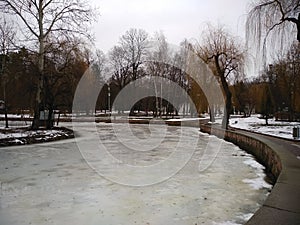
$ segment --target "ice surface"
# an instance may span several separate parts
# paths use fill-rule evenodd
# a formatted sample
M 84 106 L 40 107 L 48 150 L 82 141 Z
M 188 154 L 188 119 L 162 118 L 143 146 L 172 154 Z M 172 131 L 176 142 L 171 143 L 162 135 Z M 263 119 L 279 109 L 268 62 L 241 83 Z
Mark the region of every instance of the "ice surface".
M 255 163 L 253 158 L 231 143 L 222 142 L 220 151 L 207 169 L 201 172 L 198 169 L 200 160 L 210 160 L 210 151 L 203 153 L 207 146 L 215 146 L 208 141 L 216 141 L 215 137 L 199 134 L 197 128 L 184 128 L 190 137 L 181 147 L 188 152 L 190 145 L 190 139 L 199 137 L 195 151 L 191 159 L 182 170 L 163 182 L 143 187 L 137 187 L 122 185 L 111 181 L 100 175 L 90 168 L 82 156 L 74 140 L 70 140 L 18 147 L 2 148 L 0 152 L 0 176 L 1 188 L 0 211 L 0 225 L 44 224 L 87 225 L 118 225 L 147 224 L 156 225 L 225 224 L 244 224 L 248 217 L 256 211 L 264 201 L 268 193 L 267 189 L 256 189 L 243 181 L 246 179 L 264 182 L 261 174 L 261 168 Z M 168 127 L 166 131 L 166 137 L 155 149 L 147 151 L 133 151 L 118 141 L 111 124 L 101 124 L 97 125 L 98 132 L 93 132 L 82 122 L 82 131 L 76 140 L 88 149 L 96 137 L 111 153 L 115 157 L 133 165 L 149 165 L 166 159 L 171 154 L 178 143 L 180 132 L 177 127 Z M 146 125 L 134 125 L 130 127 L 135 137 L 147 141 L 151 129 Z M 119 125 L 115 128 L 129 134 L 128 128 L 124 125 Z M 115 165 L 107 163 L 105 168 L 109 171 L 113 169 Z M 159 133 L 154 133 L 152 138 L 160 141 Z M 144 174 L 144 179 L 151 178 L 152 174 Z M 131 137 L 125 135 L 125 140 L 129 143 Z M 130 177 L 127 171 L 123 171 L 124 176 Z M 151 130 L 160 129 L 156 124 Z

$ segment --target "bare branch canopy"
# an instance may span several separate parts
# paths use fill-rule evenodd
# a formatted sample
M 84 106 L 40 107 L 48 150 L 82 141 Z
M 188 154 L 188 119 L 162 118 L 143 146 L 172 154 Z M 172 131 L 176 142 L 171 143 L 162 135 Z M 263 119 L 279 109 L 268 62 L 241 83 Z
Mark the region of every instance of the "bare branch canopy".
M 43 106 L 45 74 L 44 75 L 45 42 L 50 35 L 57 38 L 62 37 L 71 38 L 78 35 L 90 38 L 89 26 L 96 18 L 96 12 L 88 3 L 88 1 L 82 0 L 71 0 L 69 1 L 61 0 L 0 0 L 0 10 L 5 13 L 17 16 L 21 25 L 25 27 L 27 31 L 27 36 L 32 37 L 38 44 L 38 66 L 40 77 L 37 90 L 34 118 L 32 126 L 32 129 L 37 129 L 39 126 L 39 112 L 44 108 Z

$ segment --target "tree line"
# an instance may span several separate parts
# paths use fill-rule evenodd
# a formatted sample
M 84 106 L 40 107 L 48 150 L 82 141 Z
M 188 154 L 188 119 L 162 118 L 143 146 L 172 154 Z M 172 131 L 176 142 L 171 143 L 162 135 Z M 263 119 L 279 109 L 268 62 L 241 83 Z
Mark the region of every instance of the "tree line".
M 243 58 L 242 47 L 239 51 L 226 43 L 226 58 L 232 50 L 232 59 L 222 58 L 222 42 L 217 44 L 215 49 L 207 49 L 213 46 L 204 42 L 192 44 L 185 40 L 181 43 L 182 51 L 173 53 L 168 47 L 165 36 L 161 33 L 156 33 L 152 38 L 146 31 L 139 29 L 129 29 L 120 39 L 120 44 L 116 45 L 105 55 L 100 49 L 93 53 L 89 50 L 84 42 L 63 40 L 58 44 L 46 43 L 46 48 L 48 52 L 45 57 L 45 95 L 44 108 L 71 112 L 74 94 L 81 77 L 90 66 L 98 76 L 97 81 L 103 84 L 95 110 L 110 111 L 115 98 L 122 89 L 131 82 L 145 76 L 158 76 L 166 78 L 182 87 L 192 98 L 196 106 L 197 112 L 189 112 L 189 106 L 185 104 L 187 99 L 181 99 L 184 112 L 196 115 L 213 111 L 208 104 L 207 98 L 201 89 L 191 77 L 178 68 L 180 64 L 186 63 L 186 54 L 183 50 L 191 49 L 209 64 L 216 74 L 222 72 L 232 96 L 231 105 L 228 109 L 230 113 L 241 114 L 248 117 L 254 112 L 262 114 L 266 118 L 275 114 L 276 118 L 290 121 L 299 120 L 300 104 L 300 79 L 298 75 L 300 71 L 300 51 L 298 43 L 294 43 L 286 55 L 264 69 L 259 76 L 248 80 L 238 67 L 242 68 Z M 1 71 L 5 71 L 5 76 L 2 77 L 2 94 L 0 91 L 0 99 L 5 99 L 10 112 L 20 113 L 24 110 L 33 110 L 35 102 L 35 95 L 39 78 L 39 72 L 37 63 L 38 53 L 23 47 L 15 51 L 0 55 L 1 61 L 6 61 L 1 66 Z M 142 99 L 131 108 L 132 112 L 155 116 L 172 115 L 177 115 L 178 111 L 172 104 L 161 97 L 160 83 L 156 83 L 157 96 Z M 145 63 L 144 58 L 149 57 L 148 46 L 150 40 L 158 40 L 158 50 L 151 52 L 152 61 Z M 222 29 L 209 26 L 209 33 L 214 32 L 209 40 L 213 40 L 218 34 L 227 38 L 231 36 Z M 223 60 L 218 72 L 215 66 L 216 55 Z M 144 91 L 150 88 L 140 83 L 138 88 Z M 177 99 L 181 97 L 170 91 L 169 95 Z M 87 109 L 87 113 L 93 113 L 92 109 Z M 164 86 L 164 93 L 168 91 Z M 166 64 L 160 62 L 171 62 Z
M 270 117 L 274 117 L 279 120 L 292 121 L 300 121 L 300 75 L 300 47 L 298 42 L 294 42 L 288 51 L 284 56 L 279 56 L 273 63 L 266 66 L 257 77 L 236 82 L 233 87 L 235 93 L 234 100 L 235 110 L 242 112 L 245 116 L 249 116 L 253 112 L 260 113 L 266 120 Z
M 91 8 L 85 0 L 69 1 L 36 0 L 22 1 L 0 0 L 0 8 L 4 14 L 17 16 L 17 25 L 24 27 L 23 38 L 27 39 L 21 43 L 16 41 L 17 32 L 13 23 L 9 23 L 3 15 L 0 25 L 1 56 L 1 87 L 0 98 L 4 100 L 6 105 L 5 109 L 14 112 L 24 109 L 33 111 L 34 118 L 31 129 L 37 129 L 40 124 L 40 111 L 48 110 L 48 122 L 47 127 L 51 127 L 51 118 L 55 109 L 71 111 L 74 94 L 82 75 L 89 69 L 95 72 L 96 76 L 90 78 L 89 82 L 96 83 L 103 86 L 98 98 L 96 109 L 103 110 L 111 110 L 112 103 L 120 91 L 129 84 L 144 77 L 163 77 L 175 83 L 187 92 L 192 99 L 196 108 L 192 113 L 183 98 L 170 91 L 167 95 L 182 102 L 182 109 L 196 115 L 209 112 L 212 121 L 218 112 L 224 113 L 222 127 L 227 128 L 230 114 L 235 113 L 241 113 L 247 116 L 254 112 L 261 113 L 266 119 L 275 114 L 277 119 L 298 120 L 299 107 L 298 102 L 299 94 L 298 61 L 299 55 L 298 42 L 289 47 L 288 51 L 282 50 L 275 60 L 267 65 L 266 54 L 269 45 L 274 39 L 268 39 L 273 31 L 275 37 L 279 38 L 282 47 L 286 32 L 299 32 L 299 19 L 295 16 L 299 10 L 299 1 L 269 1 L 259 0 L 255 2 L 252 9 L 249 13 L 246 25 L 248 38 L 248 43 L 255 42 L 256 59 L 262 59 L 262 69 L 257 77 L 248 80 L 244 70 L 245 57 L 248 53 L 242 42 L 223 27 L 208 25 L 201 35 L 201 39 L 193 43 L 184 40 L 181 44 L 181 51 L 173 51 L 169 46 L 163 33 L 159 32 L 152 36 L 142 29 L 133 28 L 125 32 L 120 38 L 119 42 L 106 54 L 98 50 L 94 52 L 90 51 L 93 46 L 93 38 L 89 32 L 89 26 L 92 22 L 97 20 L 97 10 Z M 180 68 L 184 67 L 188 60 L 188 52 L 192 52 L 208 66 L 219 85 L 226 105 L 222 109 L 216 104 L 209 104 L 209 97 L 191 76 Z M 131 114 L 142 111 L 157 116 L 178 114 L 178 108 L 162 97 L 162 91 L 169 92 L 159 83 L 154 82 L 155 96 L 150 97 L 139 100 L 131 109 Z M 149 52 L 149 43 L 154 40 L 158 49 Z M 145 91 L 150 88 L 140 81 L 138 88 Z M 86 112 L 91 113 L 91 106 L 87 105 Z M 282 36 L 276 36 L 276 28 Z M 207 82 L 209 77 L 201 77 Z M 256 57 L 260 53 L 262 57 Z M 124 109 L 120 106 L 120 112 Z
M 182 87 L 186 91 L 198 96 L 203 94 L 190 77 L 178 68 L 180 64 L 184 64 L 186 60 L 186 56 L 184 52 L 171 53 L 164 36 L 162 33 L 158 33 L 151 39 L 149 34 L 145 31 L 141 29 L 129 29 L 120 39 L 121 44 L 113 47 L 106 55 L 100 50 L 92 52 L 87 48 L 86 43 L 78 41 L 72 41 L 64 40 L 54 45 L 53 43 L 46 43 L 44 48 L 48 49 L 44 59 L 44 95 L 43 108 L 50 110 L 54 110 L 58 109 L 62 111 L 71 112 L 74 95 L 78 84 L 83 74 L 89 69 L 93 70 L 97 77 L 91 77 L 91 82 L 97 82 L 103 86 L 98 98 L 96 106 L 96 110 L 106 110 L 110 111 L 115 98 L 122 89 L 131 82 L 135 81 L 142 77 L 153 76 L 158 76 L 166 78 Z M 39 80 L 39 71 L 37 63 L 38 53 L 31 51 L 25 47 L 23 47 L 15 51 L 11 51 L 4 54 L 0 55 L 1 59 L 5 59 L 5 64 L 2 64 L 1 71 L 5 71 L 1 81 L 3 91 L 0 94 L 0 98 L 5 100 L 10 112 L 14 112 L 19 113 L 23 110 L 33 110 L 35 103 L 35 96 Z M 131 112 L 138 111 L 151 112 L 152 115 L 159 116 L 166 114 L 177 114 L 176 109 L 168 102 L 160 96 L 163 87 L 165 92 L 168 92 L 159 82 L 153 83 L 157 92 L 157 96 L 142 99 L 134 105 Z M 148 54 L 149 41 L 155 39 L 159 41 L 158 50 Z M 199 111 L 206 111 L 208 102 L 202 101 L 201 104 L 197 103 Z M 145 91 L 151 87 L 144 86 L 147 84 L 139 83 L 139 89 Z M 177 99 L 182 98 L 176 93 L 172 93 L 169 89 L 169 95 Z M 92 113 L 95 109 L 87 108 L 86 113 Z M 146 62 L 146 57 L 153 59 Z M 187 42 L 183 42 L 182 45 L 187 45 Z M 182 99 L 183 104 L 186 99 Z M 168 65 L 164 62 L 170 62 Z

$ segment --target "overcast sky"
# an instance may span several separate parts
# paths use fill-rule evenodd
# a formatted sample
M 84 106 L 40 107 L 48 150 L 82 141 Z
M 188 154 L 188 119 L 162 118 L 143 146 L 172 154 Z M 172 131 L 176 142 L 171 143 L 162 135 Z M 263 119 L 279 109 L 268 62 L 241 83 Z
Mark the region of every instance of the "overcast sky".
M 190 39 L 199 39 L 201 31 L 208 21 L 216 25 L 219 23 L 225 25 L 234 35 L 238 35 L 244 38 L 244 24 L 251 0 L 92 0 L 94 5 L 97 5 L 101 14 L 98 22 L 94 25 L 96 36 L 96 44 L 98 48 L 106 52 L 118 43 L 119 37 L 125 33 L 125 31 L 131 28 L 142 28 L 152 35 L 157 31 L 162 31 L 165 35 L 169 43 L 178 44 L 185 38 Z

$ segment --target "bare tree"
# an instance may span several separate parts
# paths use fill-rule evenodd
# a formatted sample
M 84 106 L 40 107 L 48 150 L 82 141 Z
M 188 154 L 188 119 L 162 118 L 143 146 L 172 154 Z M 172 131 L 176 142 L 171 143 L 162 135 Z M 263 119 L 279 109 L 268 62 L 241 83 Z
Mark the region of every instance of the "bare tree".
M 155 92 L 155 112 L 154 114 L 156 118 L 158 115 L 161 117 L 163 113 L 162 111 L 163 107 L 163 100 L 162 95 L 163 95 L 162 91 L 167 91 L 166 87 L 163 88 L 162 83 L 158 83 L 156 78 L 155 77 L 166 77 L 170 72 L 168 66 L 169 68 L 168 62 L 170 63 L 171 59 L 170 58 L 170 50 L 169 50 L 165 35 L 161 32 L 156 32 L 154 36 L 154 40 L 156 49 L 152 52 L 151 53 L 150 60 L 147 64 L 147 70 L 150 76 L 154 77 L 153 81 L 154 88 Z M 152 99 L 147 99 L 150 100 Z
M 143 61 L 143 59 L 145 56 L 147 52 L 148 44 L 148 36 L 147 32 L 141 29 L 135 29 L 133 28 L 129 30 L 120 38 L 120 43 L 122 48 L 123 48 L 125 58 L 130 66 L 132 70 L 131 72 L 132 72 L 131 76 L 132 80 L 136 80 L 138 77 L 138 70 Z
M 40 110 L 43 109 L 44 87 L 45 73 L 44 75 L 45 59 L 45 41 L 49 35 L 54 35 L 55 33 L 59 35 L 71 36 L 75 34 L 88 35 L 88 26 L 95 18 L 94 10 L 89 6 L 87 1 L 83 0 L 76 0 L 68 1 L 60 0 L 56 1 L 52 0 L 0 0 L 0 8 L 3 12 L 16 15 L 25 27 L 28 32 L 27 35 L 31 37 L 38 42 L 38 57 L 39 79 L 35 102 L 34 117 L 32 125 L 32 129 L 37 129 L 39 125 Z
M 265 65 L 267 50 L 271 53 L 275 53 L 279 51 L 287 51 L 294 39 L 290 37 L 293 33 L 297 34 L 297 40 L 300 41 L 300 0 L 256 0 L 253 4 L 250 12 L 249 12 L 246 24 L 246 31 L 247 45 L 254 50 L 257 62 L 261 63 L 262 59 Z
M 114 46 L 110 52 L 109 53 L 109 60 L 111 68 L 113 73 L 112 78 L 114 82 L 119 89 L 120 90 L 130 82 L 130 75 L 129 71 L 130 67 L 129 63 L 125 58 L 125 52 L 123 48 L 119 46 Z
M 67 39 L 63 39 L 52 41 L 48 38 L 45 44 L 46 53 L 45 56 L 45 65 L 44 72 L 48 76 L 45 76 L 44 85 L 44 93 L 46 97 L 43 102 L 43 106 L 48 109 L 48 118 L 45 118 L 46 126 L 47 128 L 51 128 L 53 124 L 54 109 L 67 107 L 67 101 L 72 101 L 72 97 L 77 85 L 80 76 L 84 73 L 84 69 L 80 72 L 80 64 L 84 65 L 85 69 L 87 69 L 89 65 L 89 61 L 93 61 L 87 55 L 87 51 L 85 47 L 85 43 L 83 43 L 79 40 L 75 39 L 71 40 Z M 77 74 L 74 70 L 79 70 Z
M 216 28 L 208 24 L 208 28 L 202 35 L 203 38 L 201 44 L 197 48 L 197 53 L 200 58 L 209 65 L 214 74 L 217 78 L 220 83 L 225 99 L 225 108 L 224 115 L 222 123 L 222 127 L 227 129 L 228 127 L 230 114 L 232 110 L 232 94 L 229 85 L 230 80 L 232 77 L 232 75 L 236 76 L 240 75 L 243 63 L 243 52 L 241 46 L 239 46 L 237 38 L 233 37 L 228 33 L 221 27 Z
M 8 22 L 4 16 L 0 21 L 0 52 L 2 60 L 1 65 L 1 75 L 0 79 L 3 86 L 3 97 L 4 103 L 5 121 L 5 127 L 8 128 L 7 108 L 6 89 L 6 79 L 7 73 L 6 58 L 8 57 L 8 53 L 12 50 L 11 47 L 13 46 L 16 33 L 15 29 L 13 24 Z

